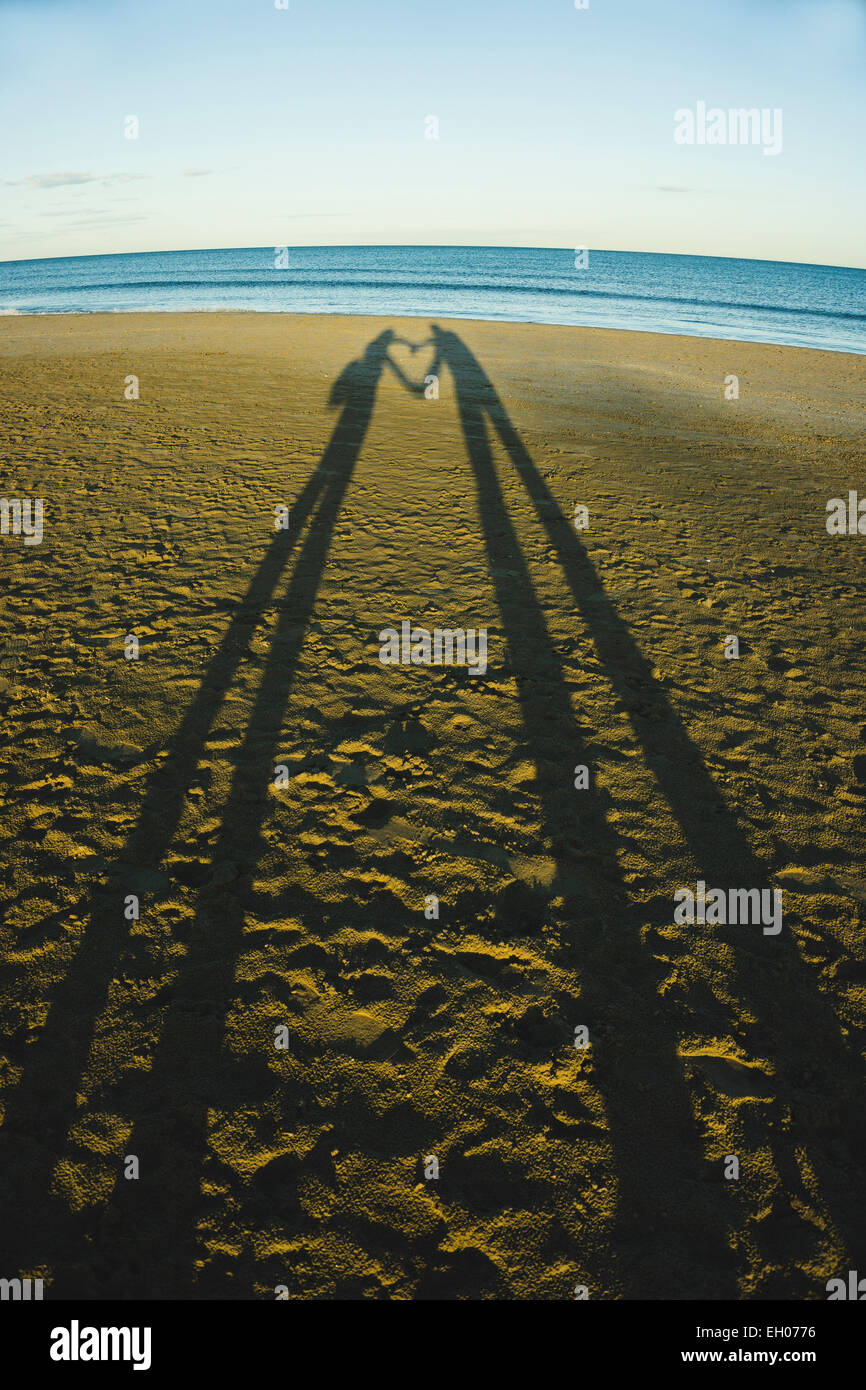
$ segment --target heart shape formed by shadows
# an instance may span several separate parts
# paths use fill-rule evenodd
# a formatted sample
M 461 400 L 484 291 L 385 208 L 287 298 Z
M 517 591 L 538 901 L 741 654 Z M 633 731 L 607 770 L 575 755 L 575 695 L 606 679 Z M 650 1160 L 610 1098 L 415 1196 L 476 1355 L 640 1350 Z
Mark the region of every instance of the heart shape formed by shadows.
M 387 357 L 395 375 L 407 388 L 423 395 L 426 377 L 430 374 L 436 349 L 429 341 L 415 342 L 395 336 L 388 347 Z

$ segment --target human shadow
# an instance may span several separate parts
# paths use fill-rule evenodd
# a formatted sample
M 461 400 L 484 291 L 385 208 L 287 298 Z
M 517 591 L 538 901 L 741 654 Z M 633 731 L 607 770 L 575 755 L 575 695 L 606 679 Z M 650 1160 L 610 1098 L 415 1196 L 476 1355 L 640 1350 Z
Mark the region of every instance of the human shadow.
M 562 675 L 506 510 L 492 458 L 488 423 L 523 482 L 611 686 L 627 714 L 647 764 L 687 843 L 699 878 L 719 889 L 768 887 L 768 873 L 710 775 L 698 749 L 602 583 L 592 561 L 541 477 L 485 370 L 460 337 L 433 324 L 431 374 L 452 373 L 464 439 L 475 473 L 488 553 L 523 708 L 524 723 L 536 755 L 538 790 L 563 877 L 576 844 L 596 847 L 599 864 L 612 864 L 616 846 L 599 810 L 584 793 L 569 800 L 563 781 L 563 754 L 550 758 L 551 714 L 561 729 L 572 729 L 567 763 L 587 762 L 566 699 Z M 805 1119 L 804 1066 L 821 1071 L 824 1095 L 842 1099 L 863 1090 L 863 1065 L 789 933 L 767 938 L 756 928 L 728 925 L 714 930 L 731 948 L 730 995 L 740 1012 L 730 1025 L 753 1056 L 771 1055 L 776 1096 L 768 1114 L 767 1141 L 784 1193 L 810 1202 L 800 1160 L 807 1155 L 818 1177 L 821 1198 L 854 1263 L 866 1257 L 866 1215 L 857 1194 L 866 1178 L 863 1150 L 866 1126 L 859 1116 L 848 1127 L 846 1161 L 837 1160 L 839 1115 L 816 1126 Z M 582 1014 L 605 1015 L 604 978 L 632 978 L 653 995 L 652 1039 L 644 1033 L 598 1038 L 593 1053 L 620 1166 L 620 1195 L 616 1239 L 625 1248 L 647 1247 L 647 1232 L 664 1227 L 665 1246 L 674 1245 L 670 1213 L 707 1235 L 707 1260 L 721 1235 L 716 1217 L 707 1224 L 707 1193 L 690 1215 L 679 1180 L 687 1170 L 698 1184 L 705 1177 L 677 1050 L 677 1030 L 655 989 L 637 931 L 640 921 L 617 885 L 622 908 L 615 933 L 579 928 Z M 656 1249 L 650 1259 L 635 1260 L 628 1284 L 633 1297 L 685 1297 L 683 1271 L 665 1266 L 664 1255 Z M 622 1081 L 640 1051 L 651 1052 L 666 1106 L 663 1125 L 658 1122 L 654 1086 L 642 1102 L 640 1092 L 624 1094 Z M 761 1233 L 766 1264 L 790 1262 L 791 1208 Z M 795 981 L 797 1008 L 792 1010 L 784 985 Z M 725 1297 L 726 1281 L 723 1277 L 710 1297 Z M 517 575 L 517 582 L 495 577 L 506 569 Z
M 94 895 L 92 919 L 9 1101 L 0 1140 L 0 1228 L 9 1269 L 33 1265 L 38 1224 L 41 1262 L 93 1236 L 94 1210 L 72 1217 L 50 1193 L 52 1171 L 65 1152 L 94 1032 L 128 940 L 123 914 L 124 865 L 157 867 L 168 851 L 216 716 L 266 610 L 279 604 L 279 617 L 232 778 L 211 863 L 234 866 L 229 883 L 204 886 L 179 979 L 172 989 L 151 1069 L 136 1083 L 135 1126 L 124 1147 L 142 1162 L 139 1182 L 119 1182 L 98 1221 L 97 1248 L 109 1250 L 131 1296 L 165 1298 L 195 1297 L 196 1229 L 210 1110 L 255 1102 L 253 1078 L 230 1062 L 223 1041 L 253 879 L 265 847 L 262 833 L 279 734 L 337 521 L 370 421 L 382 372 L 389 369 L 405 389 L 424 393 L 388 355 L 394 334 L 383 333 L 336 378 L 328 402 L 342 412 L 322 459 L 292 507 L 292 530 L 275 534 L 145 795 L 138 823 L 119 860 L 111 891 Z M 591 1025 L 595 1074 L 608 1116 L 619 1196 L 607 1265 L 598 1275 L 627 1297 L 734 1297 L 736 1260 L 728 1246 L 731 1198 L 705 1159 L 677 1046 L 677 1023 L 657 993 L 657 979 L 639 938 L 644 919 L 628 897 L 617 860 L 618 843 L 596 791 L 574 792 L 569 769 L 590 760 L 573 714 L 565 676 L 504 500 L 492 452 L 492 429 L 527 488 L 613 688 L 619 695 L 704 879 L 716 886 L 760 887 L 767 876 L 704 766 L 700 755 L 532 462 L 486 372 L 458 335 L 433 327 L 434 373 L 451 370 L 462 431 L 476 483 L 482 529 L 543 814 L 557 864 L 557 886 L 575 920 L 572 955 L 582 983 L 579 1020 Z M 792 942 L 759 939 L 751 949 L 729 928 L 739 998 L 760 1022 L 760 1038 L 778 1059 L 778 1123 L 769 1127 L 767 1141 L 786 1191 L 796 1194 L 802 1186 L 796 1154 L 812 1137 L 796 1114 L 797 1090 L 792 1064 L 808 1035 L 810 1060 L 841 1068 L 833 1088 L 860 1080 L 831 1010 L 816 990 L 807 991 L 806 1019 L 791 1020 L 779 995 L 778 959 L 803 975 Z M 863 1217 L 820 1157 L 816 1167 L 835 1223 L 853 1250 L 863 1230 Z M 51 1295 L 75 1295 L 79 1273 L 64 1255 Z M 613 990 L 634 996 L 635 1014 L 609 1010 Z M 293 557 L 296 563 L 283 598 L 274 598 Z M 20 1139 L 40 1133 L 23 1164 Z M 664 1096 L 664 1121 L 659 1120 L 657 1094 Z
M 611 1234 L 608 1269 L 597 1273 L 626 1297 L 678 1297 L 703 1261 L 706 1296 L 735 1297 L 731 1254 L 726 1243 L 724 1196 L 708 1197 L 710 1172 L 695 1125 L 672 1025 L 652 1009 L 643 1009 L 630 1027 L 627 1012 L 617 1014 L 617 1027 L 608 1026 L 611 984 L 656 993 L 640 944 L 641 913 L 629 900 L 617 858 L 618 844 L 595 786 L 576 792 L 572 769 L 592 763 L 573 711 L 566 678 L 508 511 L 493 458 L 488 420 L 501 427 L 507 416 L 485 372 L 460 338 L 433 325 L 431 374 L 439 377 L 447 366 L 453 378 L 461 428 L 476 484 L 480 521 L 506 642 L 507 670 L 515 681 L 528 750 L 535 767 L 535 792 L 558 871 L 549 896 L 563 895 L 574 923 L 573 953 L 582 988 L 574 1020 L 590 1026 L 595 1077 L 610 1128 L 618 1190 L 616 1228 Z M 655 1093 L 642 1088 L 648 1056 L 666 1105 L 664 1126 L 658 1123 Z M 666 1231 L 662 1249 L 649 1236 L 663 1222 Z M 700 1194 L 700 1201 L 690 1202 L 688 1192 Z
M 238 856 L 237 838 L 250 841 L 240 876 L 247 883 L 254 869 L 267 785 L 273 775 L 273 746 L 327 558 L 334 527 L 368 429 L 382 372 L 389 369 L 408 390 L 415 389 L 388 351 L 396 336 L 386 329 L 334 381 L 327 404 L 341 412 L 322 458 L 292 506 L 290 529 L 276 531 L 162 759 L 149 779 L 136 825 L 109 875 L 109 885 L 93 890 L 88 928 L 68 970 L 53 992 L 45 1025 L 25 1056 L 21 1079 L 9 1094 L 0 1140 L 0 1241 L 5 1269 L 16 1270 L 53 1262 L 50 1254 L 88 1236 L 93 1218 L 92 1208 L 76 1217 L 51 1192 L 52 1172 L 65 1151 L 97 1023 L 130 938 L 123 907 L 130 873 L 157 869 L 171 845 L 211 730 L 265 611 L 278 603 L 280 616 L 271 653 L 239 757 L 214 864 Z M 183 1293 L 190 1276 L 189 1247 L 169 1237 L 167 1250 L 159 1245 L 161 1203 L 170 1198 L 179 1231 L 196 1192 L 207 1105 L 183 1104 L 163 1120 L 158 1100 L 171 1075 L 193 1098 L 212 1093 L 205 1076 L 212 1073 L 231 988 L 242 923 L 240 882 L 222 910 L 207 893 L 181 974 L 209 1000 L 204 1021 L 198 1015 L 191 1029 L 182 1007 L 170 1006 L 152 1070 L 145 1079 L 140 1118 L 126 1152 L 147 1154 L 140 1183 L 121 1183 L 117 1201 L 139 1192 L 133 1235 L 120 1238 L 140 1247 L 129 1251 L 129 1269 L 140 1271 L 139 1295 L 168 1298 Z M 80 1291 L 75 1271 L 62 1266 L 52 1288 L 53 1296 L 71 1296 Z M 296 552 L 297 561 L 285 596 L 277 597 L 278 586 Z

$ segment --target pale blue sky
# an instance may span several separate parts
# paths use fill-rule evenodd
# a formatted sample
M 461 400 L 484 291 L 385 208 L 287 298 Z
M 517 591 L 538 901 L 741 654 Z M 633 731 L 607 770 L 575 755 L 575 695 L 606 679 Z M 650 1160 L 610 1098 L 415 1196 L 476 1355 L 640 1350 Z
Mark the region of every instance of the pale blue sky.
M 594 0 L 582 11 L 566 0 L 291 0 L 288 11 L 259 0 L 0 0 L 0 120 L 3 130 L 0 259 L 225 246 L 414 243 L 576 246 L 865 265 L 866 5 L 863 0 Z M 767 157 L 760 146 L 676 145 L 673 113 L 701 101 L 712 107 L 782 108 L 783 152 Z M 123 138 L 128 114 L 141 120 L 138 141 Z M 425 117 L 439 118 L 439 140 L 425 140 Z

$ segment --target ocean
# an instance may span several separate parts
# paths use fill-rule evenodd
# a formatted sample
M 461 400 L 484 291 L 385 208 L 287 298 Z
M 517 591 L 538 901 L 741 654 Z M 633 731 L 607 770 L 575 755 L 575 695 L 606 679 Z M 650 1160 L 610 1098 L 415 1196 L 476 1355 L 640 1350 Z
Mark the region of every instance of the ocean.
M 106 255 L 0 262 L 0 314 L 215 310 L 467 318 L 605 327 L 761 342 L 866 354 L 866 270 L 807 264 L 662 254 L 589 251 L 585 268 L 577 268 L 573 250 L 484 247 L 292 247 L 279 258 L 274 247 Z

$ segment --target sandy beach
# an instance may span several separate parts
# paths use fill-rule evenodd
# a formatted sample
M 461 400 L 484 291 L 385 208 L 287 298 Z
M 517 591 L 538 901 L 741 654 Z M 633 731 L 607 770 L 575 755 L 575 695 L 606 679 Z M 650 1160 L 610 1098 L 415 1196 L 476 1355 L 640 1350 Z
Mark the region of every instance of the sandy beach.
M 826 1280 L 866 1266 L 866 1116 L 861 1105 L 866 1019 L 866 688 L 863 536 L 827 534 L 827 500 L 865 492 L 862 355 L 609 330 L 443 320 L 435 343 L 428 320 L 231 313 L 4 317 L 0 342 L 1 497 L 44 500 L 43 539 L 1 535 L 0 681 L 3 884 L 0 990 L 0 1269 L 43 1278 L 52 1298 L 395 1299 L 825 1299 Z M 381 632 L 413 628 L 486 630 L 486 668 L 380 661 Z M 783 923 L 675 921 L 676 891 L 781 890 Z

